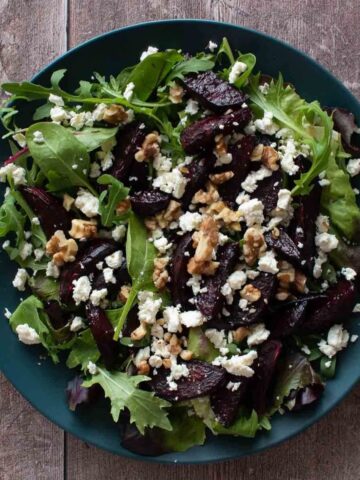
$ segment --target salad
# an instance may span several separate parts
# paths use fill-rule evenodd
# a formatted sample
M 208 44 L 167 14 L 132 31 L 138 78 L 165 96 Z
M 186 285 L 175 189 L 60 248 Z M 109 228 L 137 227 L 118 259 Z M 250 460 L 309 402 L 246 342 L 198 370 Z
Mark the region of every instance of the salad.
M 12 154 L 0 168 L 0 180 L 7 184 L 0 212 L 0 237 L 6 237 L 1 246 L 19 268 L 12 283 L 25 297 L 13 312 L 5 309 L 5 316 L 20 341 L 27 345 L 41 344 L 55 363 L 63 360 L 75 375 L 65 393 L 72 411 L 106 396 L 113 419 L 119 426 L 123 446 L 145 456 L 184 450 L 204 443 L 207 434 L 253 437 L 261 430 L 271 430 L 271 416 L 310 407 L 326 393 L 326 382 L 335 375 L 338 353 L 357 340 L 342 324 L 360 307 L 356 302 L 356 282 L 359 269 L 360 213 L 356 200 L 359 191 L 352 186 L 352 178 L 360 173 L 360 144 L 353 114 L 341 108 L 327 107 L 301 98 L 293 85 L 254 71 L 256 59 L 252 53 L 234 53 L 225 38 L 219 46 L 211 40 L 205 50 L 193 56 L 178 50 L 148 49 L 141 54 L 140 62 L 107 79 L 98 72 L 70 92 L 62 88 L 65 70 L 54 71 L 48 87 L 29 82 L 2 84 L 3 90 L 11 97 L 2 106 L 0 113 Z

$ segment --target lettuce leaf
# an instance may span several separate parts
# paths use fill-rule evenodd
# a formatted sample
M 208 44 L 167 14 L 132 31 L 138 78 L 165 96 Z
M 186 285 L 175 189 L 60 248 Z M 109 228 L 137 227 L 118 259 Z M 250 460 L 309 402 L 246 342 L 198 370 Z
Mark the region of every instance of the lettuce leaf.
M 101 193 L 99 199 L 99 211 L 101 218 L 101 222 L 104 227 L 111 227 L 115 223 L 118 216 L 116 212 L 116 208 L 119 203 L 126 198 L 129 192 L 129 188 L 125 187 L 124 184 L 111 175 L 107 174 L 104 174 L 97 179 L 97 182 L 101 185 L 106 185 L 109 187 Z
M 90 361 L 94 363 L 98 361 L 100 357 L 100 353 L 94 339 L 90 329 L 87 329 L 79 333 L 76 337 L 73 345 L 67 359 L 66 364 L 68 368 L 74 368 L 80 366 L 83 371 L 85 371 L 89 362 Z

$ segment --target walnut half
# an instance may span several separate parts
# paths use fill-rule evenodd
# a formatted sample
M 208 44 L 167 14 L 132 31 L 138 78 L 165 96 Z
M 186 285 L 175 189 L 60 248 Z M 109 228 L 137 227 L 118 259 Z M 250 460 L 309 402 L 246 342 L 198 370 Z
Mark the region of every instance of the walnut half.
M 78 245 L 74 239 L 66 239 L 64 232 L 61 230 L 57 230 L 54 234 L 49 240 L 46 245 L 46 253 L 51 256 L 53 261 L 55 265 L 60 266 L 67 262 L 74 262 L 75 258 L 78 251 Z
M 146 135 L 146 136 L 140 149 L 135 155 L 135 161 L 142 162 L 154 157 L 160 153 L 160 137 L 158 132 L 153 132 Z
M 188 273 L 193 274 L 213 275 L 218 267 L 218 262 L 214 262 L 212 259 L 213 252 L 219 241 L 219 229 L 215 220 L 211 216 L 206 216 L 200 226 L 199 232 L 195 232 L 193 236 L 194 243 L 196 247 L 195 255 L 190 260 L 187 267 Z
M 255 264 L 261 253 L 266 250 L 266 245 L 265 241 L 264 236 L 260 228 L 255 226 L 247 229 L 244 236 L 243 254 L 247 265 L 252 266 Z
M 169 279 L 169 274 L 166 268 L 166 267 L 169 262 L 169 257 L 161 257 L 159 258 L 155 258 L 154 261 L 154 270 L 152 278 L 154 283 L 155 287 L 160 290 L 164 288 Z
M 71 237 L 76 239 L 87 238 L 91 238 L 96 236 L 97 232 L 97 222 L 93 220 L 88 221 L 80 219 L 72 219 L 72 227 L 69 233 Z

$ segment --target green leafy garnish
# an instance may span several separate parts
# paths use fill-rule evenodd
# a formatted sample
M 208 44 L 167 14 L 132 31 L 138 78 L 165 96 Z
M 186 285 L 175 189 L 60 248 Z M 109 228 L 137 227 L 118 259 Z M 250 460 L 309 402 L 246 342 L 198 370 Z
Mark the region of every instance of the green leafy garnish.
M 74 368 L 80 366 L 83 371 L 85 371 L 89 362 L 90 361 L 94 363 L 98 361 L 100 357 L 100 353 L 95 342 L 92 334 L 90 329 L 86 329 L 77 335 L 66 362 L 67 368 Z
M 83 144 L 88 152 L 95 150 L 110 140 L 117 134 L 118 128 L 103 128 L 89 127 L 85 127 L 79 131 L 74 131 L 73 134 L 78 141 Z
M 146 427 L 158 427 L 162 429 L 169 430 L 172 428 L 165 409 L 171 405 L 166 401 L 154 396 L 154 393 L 142 390 L 138 387 L 140 383 L 150 380 L 148 377 L 142 375 L 130 376 L 122 372 L 109 372 L 108 370 L 98 367 L 97 373 L 90 379 L 84 382 L 83 386 L 88 388 L 95 384 L 99 384 L 103 389 L 106 397 L 110 399 L 111 405 L 111 414 L 115 422 L 117 422 L 121 411 L 127 408 L 130 413 L 130 423 L 134 423 L 140 432 L 143 434 Z
M 108 189 L 102 192 L 99 198 L 99 211 L 101 218 L 101 222 L 104 227 L 111 227 L 116 221 L 117 214 L 116 213 L 116 208 L 119 203 L 126 198 L 129 192 L 129 188 L 125 187 L 122 182 L 121 182 L 111 175 L 105 174 L 98 178 L 97 182 L 101 185 L 108 185 Z
M 186 75 L 190 73 L 197 73 L 210 70 L 214 67 L 215 63 L 213 59 L 213 55 L 207 55 L 203 54 L 203 55 L 190 58 L 182 61 L 176 64 L 169 74 L 166 79 L 166 84 L 175 79 L 182 79 Z
M 215 358 L 219 356 L 219 352 L 205 335 L 200 326 L 195 328 L 190 328 L 189 332 L 188 345 L 188 349 L 193 352 L 194 358 L 208 362 L 212 362 Z

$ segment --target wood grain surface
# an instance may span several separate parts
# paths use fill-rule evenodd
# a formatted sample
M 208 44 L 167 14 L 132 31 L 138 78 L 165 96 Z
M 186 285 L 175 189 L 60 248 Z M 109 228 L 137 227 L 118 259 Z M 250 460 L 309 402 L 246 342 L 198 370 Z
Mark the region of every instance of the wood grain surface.
M 332 71 L 359 97 L 360 93 L 360 0 L 354 0 L 143 0 L 0 0 L 0 81 L 26 79 L 68 48 L 105 31 L 136 22 L 166 18 L 206 18 L 235 23 L 261 30 L 283 39 L 308 53 Z M 7 480 L 149 480 L 213 480 L 242 479 L 261 480 L 358 480 L 360 476 L 360 431 L 356 423 L 360 413 L 360 387 L 354 390 L 350 396 L 328 416 L 306 432 L 284 444 L 260 455 L 236 461 L 204 466 L 166 466 L 132 461 L 117 457 L 89 446 L 60 430 L 35 411 L 0 374 L 0 480 Z

